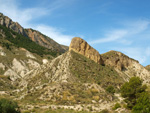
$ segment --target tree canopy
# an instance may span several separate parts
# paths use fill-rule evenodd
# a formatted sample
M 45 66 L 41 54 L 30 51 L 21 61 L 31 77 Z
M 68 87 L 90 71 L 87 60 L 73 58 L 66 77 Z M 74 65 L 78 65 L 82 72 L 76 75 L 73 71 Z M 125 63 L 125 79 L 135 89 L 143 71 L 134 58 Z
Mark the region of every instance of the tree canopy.
M 0 100 L 0 113 L 20 113 L 19 107 L 17 103 L 13 101 L 11 101 L 7 99 L 3 99 L 5 98 L 1 99 Z
M 146 90 L 147 86 L 146 85 L 142 85 L 142 80 L 138 77 L 133 77 L 128 81 L 130 82 L 126 82 L 121 88 L 121 93 L 122 97 L 126 98 L 125 99 L 126 104 L 127 102 L 127 108 L 131 109 L 133 113 L 150 113 L 150 104 L 149 106 L 150 101 L 149 94 Z

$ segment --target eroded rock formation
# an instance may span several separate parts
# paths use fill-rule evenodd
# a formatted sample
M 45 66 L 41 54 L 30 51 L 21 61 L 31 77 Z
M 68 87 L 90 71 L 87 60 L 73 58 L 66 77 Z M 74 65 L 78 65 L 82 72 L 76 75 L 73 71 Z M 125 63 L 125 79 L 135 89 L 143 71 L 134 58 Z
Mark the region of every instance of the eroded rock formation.
M 69 45 L 69 50 L 72 50 L 78 53 L 83 55 L 99 64 L 103 64 L 103 61 L 101 56 L 98 51 L 97 51 L 92 47 L 84 40 L 78 37 L 74 37 L 71 42 L 70 47 Z

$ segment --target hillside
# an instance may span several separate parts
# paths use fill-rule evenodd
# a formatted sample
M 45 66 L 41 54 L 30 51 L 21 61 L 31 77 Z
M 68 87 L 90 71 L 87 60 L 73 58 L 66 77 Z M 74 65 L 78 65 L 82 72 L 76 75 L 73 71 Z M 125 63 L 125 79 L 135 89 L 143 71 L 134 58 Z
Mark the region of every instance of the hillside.
M 4 26 L 14 31 L 19 34 L 23 35 L 23 36 L 28 38 L 40 45 L 47 48 L 53 50 L 51 51 L 55 51 L 59 53 L 63 53 L 68 50 L 68 47 L 63 45 L 61 45 L 56 42 L 52 39 L 46 36 L 38 31 L 31 29 L 24 29 L 19 23 L 15 22 L 12 21 L 9 17 L 5 16 L 1 13 L 0 14 L 0 25 Z
M 131 112 L 124 108 L 125 104 L 123 100 L 120 95 L 120 89 L 123 84 L 128 81 L 131 77 L 136 76 L 140 77 L 143 81 L 143 83 L 149 85 L 150 81 L 150 75 L 149 66 L 145 67 L 139 64 L 139 62 L 118 51 L 110 51 L 106 53 L 101 54 L 87 43 L 87 42 L 79 37 L 74 37 L 71 42 L 69 47 L 69 51 L 66 51 L 66 49 L 62 49 L 62 45 L 57 44 L 51 39 L 37 31 L 30 29 L 24 29 L 17 23 L 12 22 L 12 20 L 4 16 L 0 16 L 0 18 L 5 18 L 0 20 L 1 23 L 0 28 L 0 98 L 4 97 L 12 99 L 18 102 L 22 112 L 39 112 L 43 113 L 47 110 L 54 110 L 63 111 L 67 109 L 71 109 L 70 111 L 74 112 L 83 111 L 88 112 L 92 112 L 109 111 L 110 113 L 117 112 Z M 116 103 L 120 103 L 123 107 L 115 111 L 111 109 Z

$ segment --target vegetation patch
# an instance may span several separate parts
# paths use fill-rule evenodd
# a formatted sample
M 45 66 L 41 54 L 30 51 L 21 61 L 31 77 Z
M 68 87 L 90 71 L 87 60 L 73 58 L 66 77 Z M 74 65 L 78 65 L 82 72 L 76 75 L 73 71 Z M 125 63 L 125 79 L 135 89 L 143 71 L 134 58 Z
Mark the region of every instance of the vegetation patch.
M 127 102 L 127 108 L 132 110 L 133 113 L 149 113 L 150 111 L 150 96 L 149 92 L 146 91 L 147 86 L 146 85 L 142 85 L 142 80 L 139 79 L 141 78 L 136 77 L 132 77 L 129 82 L 126 82 L 121 88 L 121 94 L 125 99 L 126 104 Z
M 33 53 L 35 53 L 41 56 L 45 55 L 49 55 L 48 54 L 53 56 L 56 57 L 57 55 L 57 53 L 56 52 L 41 46 L 37 44 L 28 38 L 23 36 L 23 35 L 20 34 L 15 32 L 12 30 L 1 25 L 0 24 L 0 29 L 1 29 L 3 30 L 5 34 L 5 38 L 9 41 L 15 46 L 19 48 L 20 47 L 24 48 Z M 11 50 L 11 48 L 9 44 L 7 43 L 2 44 L 8 49 Z
M 70 65 L 70 69 L 73 74 L 74 75 L 78 78 L 80 82 L 85 83 L 96 83 L 102 86 L 102 87 L 106 88 L 110 85 L 114 87 L 115 88 L 120 87 L 124 82 L 124 81 L 118 74 L 114 69 L 114 68 L 107 66 L 103 66 L 98 64 L 82 55 L 79 54 L 72 51 L 71 52 L 72 57 Z
M 0 113 L 21 113 L 18 105 L 16 102 L 3 98 L 1 99 L 0 100 Z

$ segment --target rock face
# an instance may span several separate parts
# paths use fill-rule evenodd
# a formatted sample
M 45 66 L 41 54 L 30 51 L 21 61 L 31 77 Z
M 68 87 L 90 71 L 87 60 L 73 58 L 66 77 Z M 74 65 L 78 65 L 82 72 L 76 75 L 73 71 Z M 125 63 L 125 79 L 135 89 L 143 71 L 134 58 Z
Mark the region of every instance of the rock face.
M 148 65 L 145 67 L 149 72 L 150 70 L 150 65 Z
M 84 40 L 78 37 L 74 37 L 71 42 L 70 46 L 69 47 L 69 51 L 73 50 L 74 51 L 78 53 L 83 55 L 99 64 L 103 64 L 103 61 L 101 56 L 98 51 L 97 51 L 93 48 Z
M 102 54 L 102 57 L 104 61 L 105 66 L 106 65 L 111 66 L 115 68 L 117 72 L 119 72 L 122 77 L 123 75 L 126 80 L 132 77 L 133 76 L 137 76 L 144 80 L 144 83 L 150 83 L 150 78 L 149 80 L 150 72 L 141 65 L 140 66 L 139 62 L 131 58 L 120 52 L 114 51 L 109 51 L 109 52 Z
M 106 65 L 115 67 L 120 70 L 122 71 L 126 69 L 126 68 L 134 63 L 134 62 L 139 63 L 139 62 L 133 59 L 132 59 L 120 52 L 114 51 L 112 50 L 106 53 L 102 54 L 102 59 L 103 57 L 104 62 Z
M 66 46 L 61 45 L 56 42 L 50 38 L 35 30 L 31 29 L 25 29 L 26 31 L 27 36 L 33 41 L 40 45 L 55 51 L 63 53 L 67 51 L 68 49 L 68 47 Z
M 23 35 L 26 36 L 25 29 L 24 31 L 23 27 L 16 22 L 13 22 L 9 17 L 5 16 L 1 13 L 0 14 L 0 24 L 7 27 L 8 28 L 13 30 L 18 33 Z
M 52 50 L 56 51 L 60 53 L 63 53 L 67 51 L 68 49 L 68 47 L 63 45 L 59 44 L 50 38 L 35 30 L 31 29 L 24 29 L 21 25 L 16 22 L 13 22 L 9 17 L 5 16 L 1 13 L 0 14 L 0 25 L 2 25 L 10 29 L 11 29 L 16 32 L 23 35 L 24 36 L 29 38 L 33 41 L 42 46 Z

